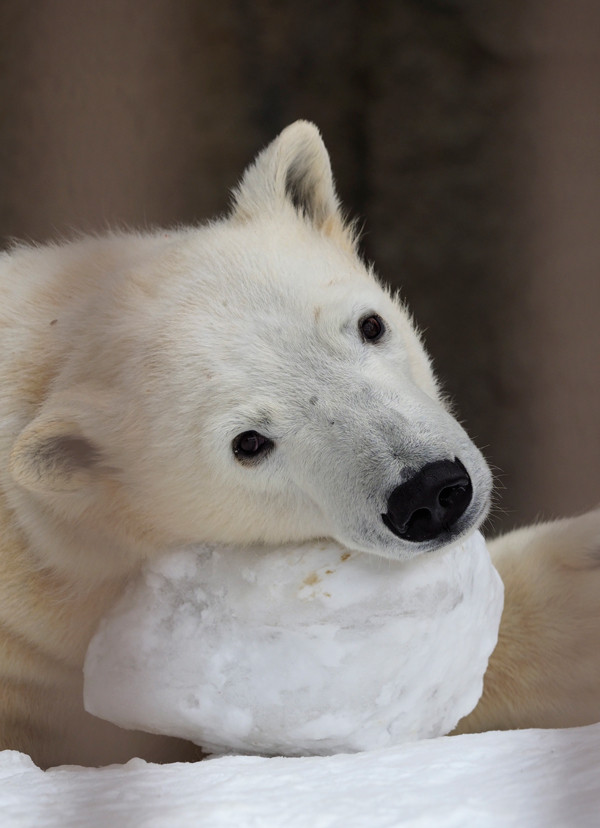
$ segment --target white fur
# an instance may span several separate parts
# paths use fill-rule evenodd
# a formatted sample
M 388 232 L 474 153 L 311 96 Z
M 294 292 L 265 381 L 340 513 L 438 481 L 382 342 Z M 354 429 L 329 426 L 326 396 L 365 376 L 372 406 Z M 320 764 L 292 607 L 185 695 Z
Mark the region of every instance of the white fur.
M 349 244 L 340 246 L 336 235 L 322 230 L 325 219 L 340 223 L 336 203 L 326 152 L 315 128 L 301 122 L 287 129 L 248 172 L 240 188 L 233 217 L 207 227 L 147 236 L 110 236 L 51 250 L 17 252 L 8 266 L 38 276 L 13 299 L 15 316 L 22 320 L 24 303 L 40 306 L 30 325 L 46 333 L 45 352 L 55 365 L 53 381 L 35 419 L 21 400 L 5 432 L 5 450 L 16 442 L 11 468 L 22 488 L 12 501 L 44 544 L 49 531 L 46 522 L 38 528 L 39 498 L 64 521 L 89 508 L 98 480 L 112 478 L 124 487 L 133 509 L 169 544 L 206 541 L 278 543 L 330 536 L 353 549 L 405 560 L 437 544 L 404 542 L 392 534 L 381 521 L 391 491 L 429 461 L 460 458 L 474 481 L 474 498 L 458 529 L 464 534 L 480 522 L 487 509 L 491 478 L 482 456 L 443 405 L 424 351 L 404 308 L 380 286 Z M 70 475 L 26 467 L 28 438 L 38 445 L 40 427 L 44 438 L 53 433 L 78 434 L 95 448 L 101 461 L 92 469 L 75 467 Z M 295 208 L 282 186 L 287 170 L 304 163 L 315 177 L 318 223 Z M 244 468 L 232 455 L 231 443 L 236 434 L 254 429 L 275 440 L 276 450 L 255 468 Z M 383 316 L 389 330 L 378 345 L 364 344 L 358 333 L 358 320 L 371 310 Z M 40 301 L 40 281 L 49 293 L 54 278 L 73 273 L 51 310 Z M 31 331 L 19 331 L 23 350 L 31 346 Z M 127 554 L 120 542 L 112 554 Z
M 356 254 L 354 236 L 340 215 L 327 154 L 315 126 L 298 121 L 282 133 L 244 174 L 230 216 L 207 226 L 141 234 L 123 233 L 40 247 L 16 247 L 0 259 L 0 746 L 26 750 L 40 763 L 119 761 L 138 752 L 149 758 L 182 757 L 177 751 L 146 751 L 137 740 L 84 713 L 81 699 L 83 657 L 96 625 L 142 562 L 181 545 L 205 543 L 246 544 L 304 542 L 327 536 L 356 551 L 406 561 L 449 541 L 449 537 L 418 543 L 399 539 L 381 520 L 390 492 L 426 463 L 459 458 L 471 476 L 474 497 L 452 531 L 454 541 L 480 524 L 488 508 L 491 478 L 485 461 L 444 404 L 416 330 L 401 303 L 384 289 Z M 232 438 L 246 430 L 258 431 L 275 441 L 275 449 L 255 466 L 241 465 L 232 452 Z M 374 311 L 386 321 L 387 333 L 377 344 L 364 342 L 358 332 L 359 318 Z M 597 612 L 585 589 L 591 576 L 584 572 L 572 587 L 572 601 L 596 627 Z M 561 669 L 561 650 L 535 676 L 552 675 Z M 556 574 L 546 597 L 551 608 L 563 582 Z M 507 608 L 519 606 L 519 584 L 505 596 Z M 502 645 L 518 663 L 522 641 Z M 502 688 L 493 719 L 502 719 Z M 588 666 L 591 687 L 597 686 L 596 673 Z M 593 704 L 580 718 L 596 714 Z
M 81 663 L 95 624 L 142 562 L 177 546 L 201 543 L 249 544 L 303 542 L 327 536 L 355 550 L 402 560 L 443 545 L 451 536 L 417 544 L 399 539 L 381 520 L 391 491 L 430 461 L 460 459 L 473 479 L 473 500 L 452 531 L 454 541 L 479 525 L 488 508 L 490 477 L 485 461 L 444 405 L 420 340 L 404 307 L 384 289 L 356 254 L 354 236 L 340 215 L 327 153 L 315 126 L 300 121 L 284 131 L 244 174 L 230 216 L 206 226 L 142 234 L 118 233 L 37 248 L 18 247 L 1 257 L 2 303 L 0 307 L 0 676 L 5 719 L 0 718 L 0 744 L 32 751 L 39 762 L 98 760 L 93 749 L 82 759 L 78 736 L 90 722 L 81 708 Z M 258 464 L 246 466 L 233 456 L 232 439 L 252 429 L 275 441 L 275 449 Z M 362 316 L 375 312 L 383 317 L 388 331 L 377 344 L 364 343 L 357 326 Z

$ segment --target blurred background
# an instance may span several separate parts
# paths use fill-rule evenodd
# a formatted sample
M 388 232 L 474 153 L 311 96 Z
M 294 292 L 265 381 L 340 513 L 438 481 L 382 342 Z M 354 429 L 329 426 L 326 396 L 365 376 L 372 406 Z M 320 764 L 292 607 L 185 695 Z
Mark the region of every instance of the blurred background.
M 204 0 L 0 0 L 0 234 L 5 245 L 13 238 L 38 241 L 116 226 L 142 227 L 203 220 L 227 209 L 228 193 L 255 152 L 299 116 L 316 121 L 326 139 L 344 205 L 364 223 L 363 251 L 385 280 L 400 288 L 423 331 L 436 367 L 460 417 L 493 466 L 498 485 L 496 510 L 489 529 L 494 532 L 522 523 L 581 511 L 600 503 L 600 224 L 600 2 L 585 0 Z

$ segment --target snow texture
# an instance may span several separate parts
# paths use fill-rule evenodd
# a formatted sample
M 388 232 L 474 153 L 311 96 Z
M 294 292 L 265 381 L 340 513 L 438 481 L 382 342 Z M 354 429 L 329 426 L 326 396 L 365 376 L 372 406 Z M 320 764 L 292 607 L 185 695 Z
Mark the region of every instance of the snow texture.
M 279 758 L 229 756 L 193 764 L 153 765 L 136 759 L 123 766 L 90 769 L 62 766 L 43 773 L 25 755 L 10 751 L 0 753 L 0 821 L 3 828 L 139 828 L 338 828 L 595 828 L 600 824 L 600 724 L 577 729 L 509 731 L 441 738 L 369 752 L 329 757 Z
M 332 543 L 270 549 L 210 548 L 179 552 L 151 566 L 102 623 L 88 651 L 85 669 L 85 707 L 91 712 L 122 726 L 184 737 L 215 753 L 231 752 L 294 756 L 371 750 L 448 733 L 478 702 L 489 655 L 496 644 L 503 590 L 480 533 L 476 533 L 453 547 L 403 563 L 348 551 Z

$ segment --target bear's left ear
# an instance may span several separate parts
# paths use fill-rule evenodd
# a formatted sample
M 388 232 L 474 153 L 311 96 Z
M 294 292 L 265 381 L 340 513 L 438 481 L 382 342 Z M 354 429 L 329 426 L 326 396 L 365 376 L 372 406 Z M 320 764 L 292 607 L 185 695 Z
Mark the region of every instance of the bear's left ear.
M 320 229 L 331 219 L 341 220 L 328 153 L 316 125 L 305 121 L 296 121 L 281 132 L 277 138 L 260 153 L 254 162 L 246 171 L 239 186 L 234 192 L 234 206 L 233 217 L 246 220 L 265 214 L 278 212 L 288 203 Z

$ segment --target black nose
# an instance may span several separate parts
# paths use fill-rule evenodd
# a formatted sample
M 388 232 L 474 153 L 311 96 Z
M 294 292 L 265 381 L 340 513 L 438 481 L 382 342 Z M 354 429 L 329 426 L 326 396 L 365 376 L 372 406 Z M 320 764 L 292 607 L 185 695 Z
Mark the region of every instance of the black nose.
M 388 513 L 382 515 L 383 521 L 392 532 L 402 539 L 417 542 L 434 539 L 444 532 L 448 532 L 465 511 L 472 498 L 472 486 L 470 478 L 463 464 L 456 460 L 452 461 L 440 461 L 427 464 L 414 476 L 394 490 L 388 500 Z

